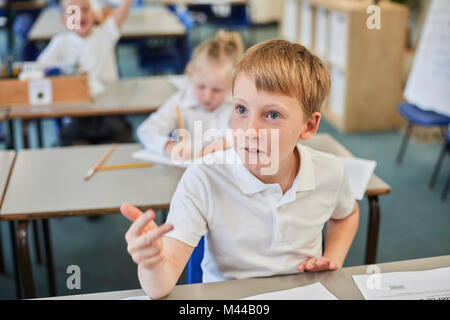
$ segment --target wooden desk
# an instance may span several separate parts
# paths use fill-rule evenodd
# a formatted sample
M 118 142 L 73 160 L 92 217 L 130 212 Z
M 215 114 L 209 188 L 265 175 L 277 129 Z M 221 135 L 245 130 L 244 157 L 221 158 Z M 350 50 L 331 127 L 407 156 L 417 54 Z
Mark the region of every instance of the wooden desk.
M 365 264 L 373 264 L 376 260 L 376 253 L 378 240 L 380 217 L 380 208 L 378 198 L 379 195 L 389 194 L 391 187 L 374 174 L 373 174 L 369 182 L 365 195 L 369 202 L 369 221 L 366 247 Z M 302 144 L 309 146 L 320 151 L 328 152 L 343 157 L 354 157 L 345 147 L 328 134 L 324 133 L 320 134 L 317 134 L 310 139 L 302 142 Z
M 15 151 L 0 151 L 0 209 L 4 198 L 5 191 L 6 191 L 12 169 L 16 155 Z M 1 238 L 0 236 L 0 240 L 1 242 Z
M 17 118 L 24 119 L 55 118 L 67 116 L 96 116 L 120 114 L 149 113 L 154 111 L 166 101 L 170 96 L 176 92 L 176 88 L 170 83 L 167 76 L 151 76 L 153 77 L 131 78 L 122 79 L 117 82 L 106 85 L 105 92 L 98 96 L 93 98 L 91 104 L 65 104 L 45 106 L 16 106 L 11 108 L 8 116 L 11 120 Z
M 17 234 L 19 240 L 20 272 L 24 274 L 25 292 L 27 297 L 34 297 L 34 292 L 28 248 L 27 221 L 35 219 L 47 219 L 57 217 L 115 213 L 119 212 L 120 205 L 124 202 L 129 202 L 143 209 L 149 208 L 160 209 L 168 208 L 171 199 L 184 169 L 157 165 L 147 168 L 99 172 L 86 183 L 82 179 L 85 173 L 106 150 L 108 146 L 86 146 L 49 149 L 25 150 L 19 151 L 4 203 L 0 211 L 0 220 L 19 220 Z M 366 257 L 367 264 L 374 263 L 377 243 L 380 211 L 378 201 L 379 189 L 389 193 L 390 187 L 380 179 L 373 176 L 373 189 L 368 189 L 370 208 L 369 230 L 367 238 Z M 318 134 L 307 144 L 320 150 L 329 150 L 339 155 L 348 156 L 348 151 L 327 134 Z M 141 147 L 137 144 L 122 144 L 117 148 L 105 164 L 122 163 L 138 160 L 130 159 L 131 152 Z M 45 247 L 50 248 L 49 239 Z
M 176 92 L 176 88 L 169 82 L 169 77 L 165 76 L 151 76 L 153 77 L 132 78 L 122 79 L 115 83 L 108 84 L 104 93 L 93 98 L 91 103 L 85 104 L 76 103 L 34 107 L 28 106 L 15 106 L 9 109 L 7 117 L 5 111 L 0 112 L 0 118 L 9 122 L 9 128 L 12 128 L 12 119 L 20 119 L 24 120 L 23 140 L 26 148 L 28 147 L 28 141 L 26 128 L 29 120 L 47 118 L 59 118 L 67 116 L 77 117 L 80 116 L 101 116 L 121 114 L 149 113 L 154 111 L 166 101 L 170 96 Z M 39 146 L 42 146 L 41 137 L 41 123 L 38 121 L 38 132 Z M 13 135 L 13 130 L 10 130 L 10 134 Z
M 367 265 L 362 266 L 349 267 L 333 271 L 314 273 L 300 273 L 296 274 L 263 278 L 253 278 L 210 283 L 206 283 L 187 285 L 178 285 L 174 289 L 165 299 L 170 300 L 227 300 L 238 299 L 269 292 L 291 289 L 296 287 L 305 286 L 319 281 L 333 294 L 339 299 L 346 300 L 362 300 L 364 299 L 358 288 L 353 280 L 352 275 L 367 274 Z M 450 255 L 444 256 L 376 264 L 382 272 L 421 271 L 450 266 Z M 145 295 L 142 289 L 130 290 L 89 294 L 45 298 L 53 300 L 115 300 Z
M 183 37 L 186 33 L 186 29 L 178 20 L 176 16 L 163 6 L 150 6 L 139 8 L 132 8 L 121 29 L 121 39 L 130 39 L 154 37 Z M 43 10 L 34 24 L 28 35 L 28 41 L 49 41 L 53 35 L 67 30 L 60 20 L 61 13 L 60 8 L 50 7 Z
M 4 196 L 5 195 L 16 156 L 16 151 L 0 151 L 0 209 L 3 202 Z M 3 251 L 3 245 L 2 241 L 1 228 L 0 229 L 0 274 L 4 274 L 5 270 Z M 13 246 L 13 257 L 14 267 L 17 268 L 17 260 L 15 244 L 14 233 L 11 233 L 11 239 Z M 18 285 L 19 284 L 18 273 L 14 271 L 15 275 L 16 290 L 19 290 Z M 10 222 L 10 230 L 14 232 L 14 224 Z
M 98 172 L 88 181 L 83 180 L 85 173 L 104 153 L 108 149 L 107 145 L 97 146 L 69 147 L 49 149 L 20 150 L 17 155 L 15 165 L 0 213 L 0 220 L 18 221 L 16 233 L 18 245 L 19 259 L 19 271 L 23 278 L 25 297 L 34 297 L 34 287 L 28 241 L 28 225 L 30 220 L 41 219 L 45 222 L 44 228 L 48 228 L 47 219 L 59 217 L 96 215 L 118 213 L 122 202 L 130 202 L 144 210 L 149 208 L 158 209 L 168 209 L 172 195 L 183 172 L 183 169 L 155 164 L 150 167 Z M 138 144 L 120 144 L 104 164 L 106 165 L 141 161 L 131 158 L 131 153 L 141 148 Z M 51 253 L 50 239 L 46 238 L 44 243 L 48 254 L 47 264 L 50 292 L 55 295 L 55 286 Z

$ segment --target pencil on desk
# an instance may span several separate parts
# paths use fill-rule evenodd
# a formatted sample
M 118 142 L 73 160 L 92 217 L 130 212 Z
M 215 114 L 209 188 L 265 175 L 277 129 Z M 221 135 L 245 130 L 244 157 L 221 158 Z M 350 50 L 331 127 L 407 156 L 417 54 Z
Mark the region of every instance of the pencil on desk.
M 184 129 L 183 123 L 182 121 L 181 114 L 179 106 L 177 106 L 176 109 L 177 119 L 178 123 L 178 127 L 180 130 L 180 136 L 182 141 L 184 142 L 185 138 L 183 131 Z
M 109 156 L 115 148 L 116 146 L 116 144 L 112 144 L 105 153 L 94 166 L 89 169 L 84 178 L 85 181 L 89 179 L 98 169 L 98 167 L 100 167 Z
M 104 166 L 100 166 L 96 169 L 99 171 L 110 170 L 120 169 L 133 168 L 148 167 L 152 165 L 151 163 L 146 162 L 143 162 L 139 163 L 132 163 L 120 164 Z

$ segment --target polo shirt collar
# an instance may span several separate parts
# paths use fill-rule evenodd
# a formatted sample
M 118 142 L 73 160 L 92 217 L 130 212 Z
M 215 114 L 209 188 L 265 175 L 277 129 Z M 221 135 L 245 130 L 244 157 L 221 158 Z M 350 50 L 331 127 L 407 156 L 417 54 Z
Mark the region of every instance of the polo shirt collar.
M 315 168 L 310 150 L 306 147 L 298 143 L 297 148 L 299 151 L 301 159 L 301 163 L 300 165 L 299 172 L 296 177 L 297 183 L 296 191 L 298 192 L 307 191 L 311 190 L 315 188 Z
M 244 166 L 234 148 L 231 148 L 230 151 L 233 152 L 237 162 L 237 165 L 233 165 L 233 174 L 242 192 L 247 195 L 261 192 L 274 186 L 276 184 L 265 184 L 257 178 Z M 297 192 L 308 191 L 315 188 L 315 184 L 314 165 L 312 160 L 310 151 L 302 145 L 297 144 L 296 148 L 300 154 L 301 162 L 299 170 L 295 179 L 294 178 L 293 186 Z

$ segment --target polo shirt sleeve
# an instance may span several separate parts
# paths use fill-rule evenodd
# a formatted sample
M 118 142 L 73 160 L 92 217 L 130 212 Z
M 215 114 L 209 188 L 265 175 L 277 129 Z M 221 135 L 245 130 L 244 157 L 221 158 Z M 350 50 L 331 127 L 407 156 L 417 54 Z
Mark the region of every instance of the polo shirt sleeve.
M 340 183 L 337 191 L 336 204 L 333 214 L 330 218 L 338 220 L 343 219 L 352 213 L 354 207 L 355 199 L 351 191 L 349 184 L 347 175 L 345 173 L 344 166 L 341 160 L 340 173 Z
M 192 165 L 186 170 L 179 183 L 171 202 L 167 222 L 174 226 L 173 230 L 166 234 L 166 236 L 174 238 L 192 247 L 196 247 L 201 237 L 207 233 L 208 229 L 208 218 L 210 215 L 211 194 L 207 191 L 210 189 L 206 175 L 197 165 Z
M 56 35 L 52 37 L 50 42 L 39 56 L 37 60 L 41 65 L 46 66 L 57 66 L 62 65 L 63 61 L 62 60 L 62 56 L 64 53 L 65 46 L 60 35 Z
M 172 131 L 176 129 L 177 125 L 176 111 L 176 107 L 180 102 L 180 93 L 175 93 L 172 97 L 167 100 L 158 110 L 150 115 L 137 129 L 137 136 L 140 143 L 148 150 L 160 154 L 164 154 L 164 146 L 169 140 L 169 136 Z
M 120 31 L 113 17 L 109 16 L 104 22 L 101 26 L 101 33 L 102 35 L 101 40 L 105 46 L 115 46 L 118 41 L 120 38 Z

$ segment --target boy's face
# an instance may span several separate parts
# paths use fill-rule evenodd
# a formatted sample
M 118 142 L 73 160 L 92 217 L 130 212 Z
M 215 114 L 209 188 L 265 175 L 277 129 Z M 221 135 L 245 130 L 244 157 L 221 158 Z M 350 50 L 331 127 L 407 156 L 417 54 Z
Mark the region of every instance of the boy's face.
M 270 169 L 265 171 L 269 175 L 277 173 L 279 168 L 285 164 L 290 163 L 289 160 L 299 139 L 307 139 L 316 133 L 320 119 L 320 114 L 315 112 L 310 119 L 306 118 L 303 110 L 296 98 L 280 94 L 273 94 L 257 89 L 252 78 L 244 74 L 239 74 L 235 82 L 233 100 L 233 109 L 231 117 L 231 125 L 235 138 L 234 148 L 247 169 L 257 176 L 264 175 L 263 168 Z
M 231 76 L 232 69 L 231 64 L 219 65 L 207 63 L 198 69 L 188 72 L 189 80 L 193 87 L 195 96 L 202 107 L 207 111 L 213 111 L 223 103 L 231 89 L 232 74 Z
M 66 27 L 71 26 L 79 22 L 79 24 L 70 29 L 75 32 L 81 37 L 85 37 L 89 35 L 95 23 L 95 17 L 94 12 L 91 7 L 89 0 L 64 0 L 63 3 L 63 22 Z M 69 6 L 75 6 L 79 8 L 80 11 L 70 10 Z M 79 21 L 76 16 L 79 12 L 80 14 Z

